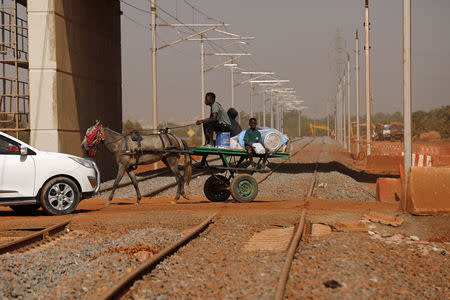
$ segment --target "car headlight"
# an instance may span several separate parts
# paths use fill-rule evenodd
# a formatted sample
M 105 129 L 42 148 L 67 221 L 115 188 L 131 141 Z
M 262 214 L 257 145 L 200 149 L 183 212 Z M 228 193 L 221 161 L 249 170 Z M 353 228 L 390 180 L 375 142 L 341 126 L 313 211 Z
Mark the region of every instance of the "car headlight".
M 93 167 L 92 163 L 88 160 L 82 158 L 74 157 L 68 157 L 71 159 L 82 165 L 87 168 L 93 168 Z

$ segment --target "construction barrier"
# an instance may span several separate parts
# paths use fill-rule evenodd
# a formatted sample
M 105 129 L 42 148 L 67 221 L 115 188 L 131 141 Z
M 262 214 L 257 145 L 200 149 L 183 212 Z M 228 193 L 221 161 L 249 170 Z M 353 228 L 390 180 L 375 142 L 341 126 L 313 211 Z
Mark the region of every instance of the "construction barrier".
M 376 186 L 376 200 L 379 202 L 395 203 L 399 203 L 402 193 L 402 187 L 401 183 L 400 178 L 381 178 L 381 177 L 377 179 Z
M 450 213 L 450 168 L 446 167 L 412 167 L 408 174 L 406 202 L 406 209 L 409 213 L 417 215 L 440 214 Z

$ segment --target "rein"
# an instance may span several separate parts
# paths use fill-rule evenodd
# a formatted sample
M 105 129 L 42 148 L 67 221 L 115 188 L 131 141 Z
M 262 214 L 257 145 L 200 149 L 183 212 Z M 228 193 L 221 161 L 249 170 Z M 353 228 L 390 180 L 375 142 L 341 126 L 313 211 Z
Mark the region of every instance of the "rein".
M 98 150 L 98 145 L 103 141 L 107 145 L 118 142 L 123 139 L 125 139 L 126 148 L 128 148 L 126 138 L 132 135 L 132 133 L 125 134 L 121 134 L 107 127 L 102 127 L 104 126 L 100 124 L 93 128 L 88 130 L 85 135 L 86 140 L 88 148 L 85 153 L 90 157 L 95 157 Z M 174 129 L 188 127 L 196 124 L 194 123 L 190 124 L 172 127 L 168 127 L 161 129 L 143 129 L 143 131 L 150 130 L 157 131 L 157 133 L 145 134 L 139 134 L 142 136 L 152 136 L 156 135 L 160 137 L 163 144 L 164 150 L 150 151 L 144 151 L 140 150 L 141 153 L 148 152 L 167 152 L 164 140 L 163 140 L 161 135 L 167 135 L 173 136 L 176 140 L 175 136 L 168 131 Z M 110 131 L 112 133 L 118 136 L 118 138 L 108 142 L 105 141 L 105 137 L 104 130 Z M 168 136 L 167 138 L 171 148 L 174 146 L 171 140 Z M 129 153 L 126 149 L 123 153 Z

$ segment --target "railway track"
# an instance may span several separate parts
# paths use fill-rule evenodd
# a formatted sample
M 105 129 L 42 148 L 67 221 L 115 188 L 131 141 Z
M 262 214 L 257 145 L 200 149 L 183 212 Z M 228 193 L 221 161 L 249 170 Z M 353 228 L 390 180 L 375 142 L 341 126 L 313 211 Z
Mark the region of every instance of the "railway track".
M 306 208 L 301 211 L 300 219 L 294 231 L 288 251 L 286 257 L 285 262 L 281 271 L 279 280 L 276 289 L 275 300 L 279 300 L 283 299 L 289 277 L 290 270 L 299 244 L 305 232 L 306 220 L 306 213 L 307 209 Z M 306 199 L 306 204 L 308 204 L 312 195 L 313 195 L 317 179 L 318 163 L 323 147 L 323 139 L 321 149 L 316 160 L 315 168 L 310 185 L 308 191 Z M 300 151 L 312 142 L 311 141 L 300 149 L 295 154 L 299 153 Z
M 102 297 L 102 299 L 119 299 L 125 294 L 135 281 L 141 278 L 144 274 L 148 273 L 161 261 L 166 257 L 171 254 L 182 245 L 192 240 L 201 231 L 207 227 L 216 214 L 213 214 L 206 219 L 188 234 L 179 240 L 165 248 L 160 252 L 143 263 L 142 265 L 120 279 L 118 283 L 109 289 Z M 286 285 L 291 262 L 294 255 L 303 232 L 304 232 L 305 216 L 306 211 L 303 211 L 300 222 L 297 226 L 292 239 L 288 253 L 288 258 L 285 263 L 279 285 Z M 176 185 L 176 183 L 174 182 L 161 187 L 144 195 L 146 197 L 158 194 L 163 191 Z M 313 141 L 309 141 L 294 153 L 293 157 L 299 153 Z M 193 178 L 206 174 L 207 170 L 204 170 L 193 176 Z M 274 173 L 279 166 L 278 166 L 267 175 L 263 180 L 267 179 L 270 175 Z M 316 179 L 314 179 L 311 190 L 313 187 Z M 283 165 L 286 161 L 279 164 Z M 314 177 L 316 177 L 316 173 L 315 171 Z M 289 268 L 287 267 L 289 263 Z
M 124 276 L 120 279 L 118 283 L 111 287 L 102 297 L 102 299 L 118 299 L 126 293 L 131 285 L 145 274 L 151 271 L 154 267 L 157 264 L 169 255 L 176 251 L 179 247 L 187 243 L 193 239 L 202 231 L 206 228 L 217 214 L 216 212 L 208 217 L 202 222 L 183 237 L 178 240 L 172 244 L 162 250 L 157 254 L 142 263 L 142 265 L 135 269 L 130 273 Z
M 55 239 L 57 235 L 60 235 L 65 230 L 67 226 L 70 222 L 71 221 L 65 221 L 51 226 L 42 230 L 29 235 L 18 239 L 14 241 L 0 245 L 0 254 L 3 254 L 15 251 L 22 250 L 26 250 L 35 245 L 51 241 Z

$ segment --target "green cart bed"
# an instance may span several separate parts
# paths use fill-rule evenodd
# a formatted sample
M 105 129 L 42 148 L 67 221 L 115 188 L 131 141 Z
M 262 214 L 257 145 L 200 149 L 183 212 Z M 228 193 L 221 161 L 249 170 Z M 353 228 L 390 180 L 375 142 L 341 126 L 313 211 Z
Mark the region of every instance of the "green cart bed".
M 192 147 L 188 150 L 192 155 L 203 156 L 202 163 L 204 167 L 211 171 L 211 176 L 205 181 L 204 188 L 204 194 L 209 200 L 215 202 L 226 201 L 231 196 L 236 200 L 240 202 L 250 202 L 254 200 L 258 193 L 258 184 L 256 180 L 252 175 L 256 172 L 270 172 L 260 168 L 266 154 L 255 154 L 254 157 L 257 160 L 255 166 L 245 163 L 248 159 L 248 153 L 244 150 L 238 150 L 225 148 L 205 147 Z M 220 157 L 223 166 L 210 165 L 206 159 L 206 157 L 211 155 Z M 268 159 L 273 158 L 289 158 L 290 152 L 275 152 L 269 154 Z M 219 172 L 224 173 L 223 175 L 217 174 Z

